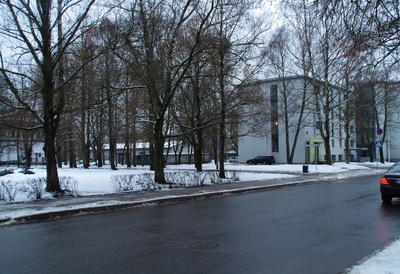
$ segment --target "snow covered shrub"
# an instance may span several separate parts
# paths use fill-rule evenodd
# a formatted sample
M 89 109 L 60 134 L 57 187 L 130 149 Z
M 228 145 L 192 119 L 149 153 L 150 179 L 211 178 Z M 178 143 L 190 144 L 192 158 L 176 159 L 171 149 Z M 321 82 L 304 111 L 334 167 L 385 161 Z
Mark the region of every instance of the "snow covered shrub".
M 196 185 L 200 185 L 200 186 L 204 185 L 205 182 L 207 178 L 207 174 L 203 172 L 198 172 L 196 171 L 192 173 L 194 183 L 195 181 L 196 183 Z
M 60 185 L 63 195 L 68 196 L 78 196 L 78 181 L 72 177 L 68 176 L 62 176 L 58 179 L 60 180 Z
M 0 181 L 0 201 L 5 201 L 5 191 L 3 185 L 3 181 Z
M 239 176 L 240 174 L 240 172 L 236 171 L 230 171 L 228 172 L 228 176 L 230 179 L 231 184 L 232 182 L 236 182 L 240 180 Z
M 221 179 L 219 177 L 219 172 L 217 171 L 208 171 L 207 173 L 207 177 L 208 176 L 211 183 L 212 184 L 214 184 L 221 183 Z
M 190 175 L 188 171 L 176 171 L 174 172 L 166 172 L 165 174 L 165 178 L 168 184 L 170 184 L 171 187 L 183 187 L 187 186 L 188 181 L 190 181 Z
M 165 188 L 159 184 L 155 183 L 153 179 L 153 174 L 149 173 L 143 173 L 145 174 L 136 175 L 130 174 L 116 175 L 112 176 L 112 187 L 118 192 L 130 191 L 139 190 L 160 190 Z
M 116 175 L 112 176 L 112 186 L 117 192 L 132 191 L 135 189 L 135 184 L 137 176 L 132 174 L 125 174 L 121 175 Z
M 28 198 L 34 199 L 37 200 L 41 199 L 45 190 L 46 183 L 46 179 L 44 178 L 33 178 L 25 180 L 26 184 L 27 187 L 25 189 L 28 193 Z
M 171 187 L 183 187 L 196 186 L 203 185 L 207 178 L 207 174 L 203 172 L 191 171 L 178 171 L 174 172 L 171 172 L 165 173 L 165 177 L 167 182 L 169 183 Z
M 192 171 L 188 171 L 186 174 L 187 180 L 186 178 L 185 186 L 199 186 L 203 185 L 207 178 L 207 174 L 203 172 Z
M 8 201 L 10 202 L 15 200 L 16 195 L 23 190 L 21 182 L 17 181 L 13 181 L 7 180 L 9 181 L 0 181 L 0 195 L 1 200 Z
M 153 177 L 154 175 L 150 173 L 145 173 L 140 175 L 137 181 L 137 184 L 141 186 L 142 190 L 160 190 L 164 188 L 166 187 L 156 183 L 153 179 Z

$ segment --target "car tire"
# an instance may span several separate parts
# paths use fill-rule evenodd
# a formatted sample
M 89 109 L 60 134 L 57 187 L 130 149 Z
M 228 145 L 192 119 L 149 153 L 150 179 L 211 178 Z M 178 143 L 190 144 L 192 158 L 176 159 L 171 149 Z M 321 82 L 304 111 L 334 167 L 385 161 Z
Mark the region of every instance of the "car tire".
M 266 165 L 268 163 L 264 161 L 263 164 Z
M 392 197 L 388 195 L 382 194 L 381 196 L 383 203 L 390 204 L 391 204 L 392 200 Z

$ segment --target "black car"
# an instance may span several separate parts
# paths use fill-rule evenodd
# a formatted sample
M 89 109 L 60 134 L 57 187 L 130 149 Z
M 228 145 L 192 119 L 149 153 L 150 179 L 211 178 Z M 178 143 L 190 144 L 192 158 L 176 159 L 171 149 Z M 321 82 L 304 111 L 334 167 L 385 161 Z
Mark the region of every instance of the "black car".
M 380 189 L 382 201 L 385 203 L 391 203 L 393 197 L 400 197 L 400 163 L 396 163 L 391 167 L 388 170 L 385 174 L 380 180 Z
M 246 163 L 250 165 L 265 164 L 271 164 L 275 163 L 275 159 L 274 156 L 258 156 L 252 159 L 247 160 Z

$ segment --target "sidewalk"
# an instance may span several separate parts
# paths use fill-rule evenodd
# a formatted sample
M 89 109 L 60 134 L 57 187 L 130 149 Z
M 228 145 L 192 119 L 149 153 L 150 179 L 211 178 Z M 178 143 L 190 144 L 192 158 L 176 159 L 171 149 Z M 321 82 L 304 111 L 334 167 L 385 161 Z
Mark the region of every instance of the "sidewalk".
M 80 214 L 86 214 L 111 211 L 143 206 L 179 202 L 219 196 L 236 194 L 254 191 L 262 191 L 287 186 L 292 186 L 310 184 L 339 179 L 383 173 L 383 170 L 371 170 L 359 170 L 336 174 L 329 174 L 325 173 L 311 174 L 297 173 L 295 178 L 270 179 L 271 180 L 230 183 L 201 186 L 157 191 L 147 191 L 127 193 L 103 195 L 74 197 L 65 197 L 61 199 L 52 199 L 28 202 L 14 203 L 0 203 L 0 226 L 2 226 L 29 221 L 35 221 Z

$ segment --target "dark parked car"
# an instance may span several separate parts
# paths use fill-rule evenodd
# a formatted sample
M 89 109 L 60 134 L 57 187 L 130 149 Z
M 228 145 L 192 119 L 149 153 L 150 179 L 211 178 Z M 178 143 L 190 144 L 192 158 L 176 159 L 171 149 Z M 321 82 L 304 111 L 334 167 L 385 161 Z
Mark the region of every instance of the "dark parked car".
M 385 174 L 380 180 L 380 189 L 382 201 L 385 203 L 391 203 L 393 197 L 400 197 L 400 163 L 396 163 L 391 167 L 388 170 Z
M 274 156 L 258 156 L 252 159 L 247 160 L 246 163 L 250 165 L 263 164 L 271 164 L 275 163 L 275 159 Z

